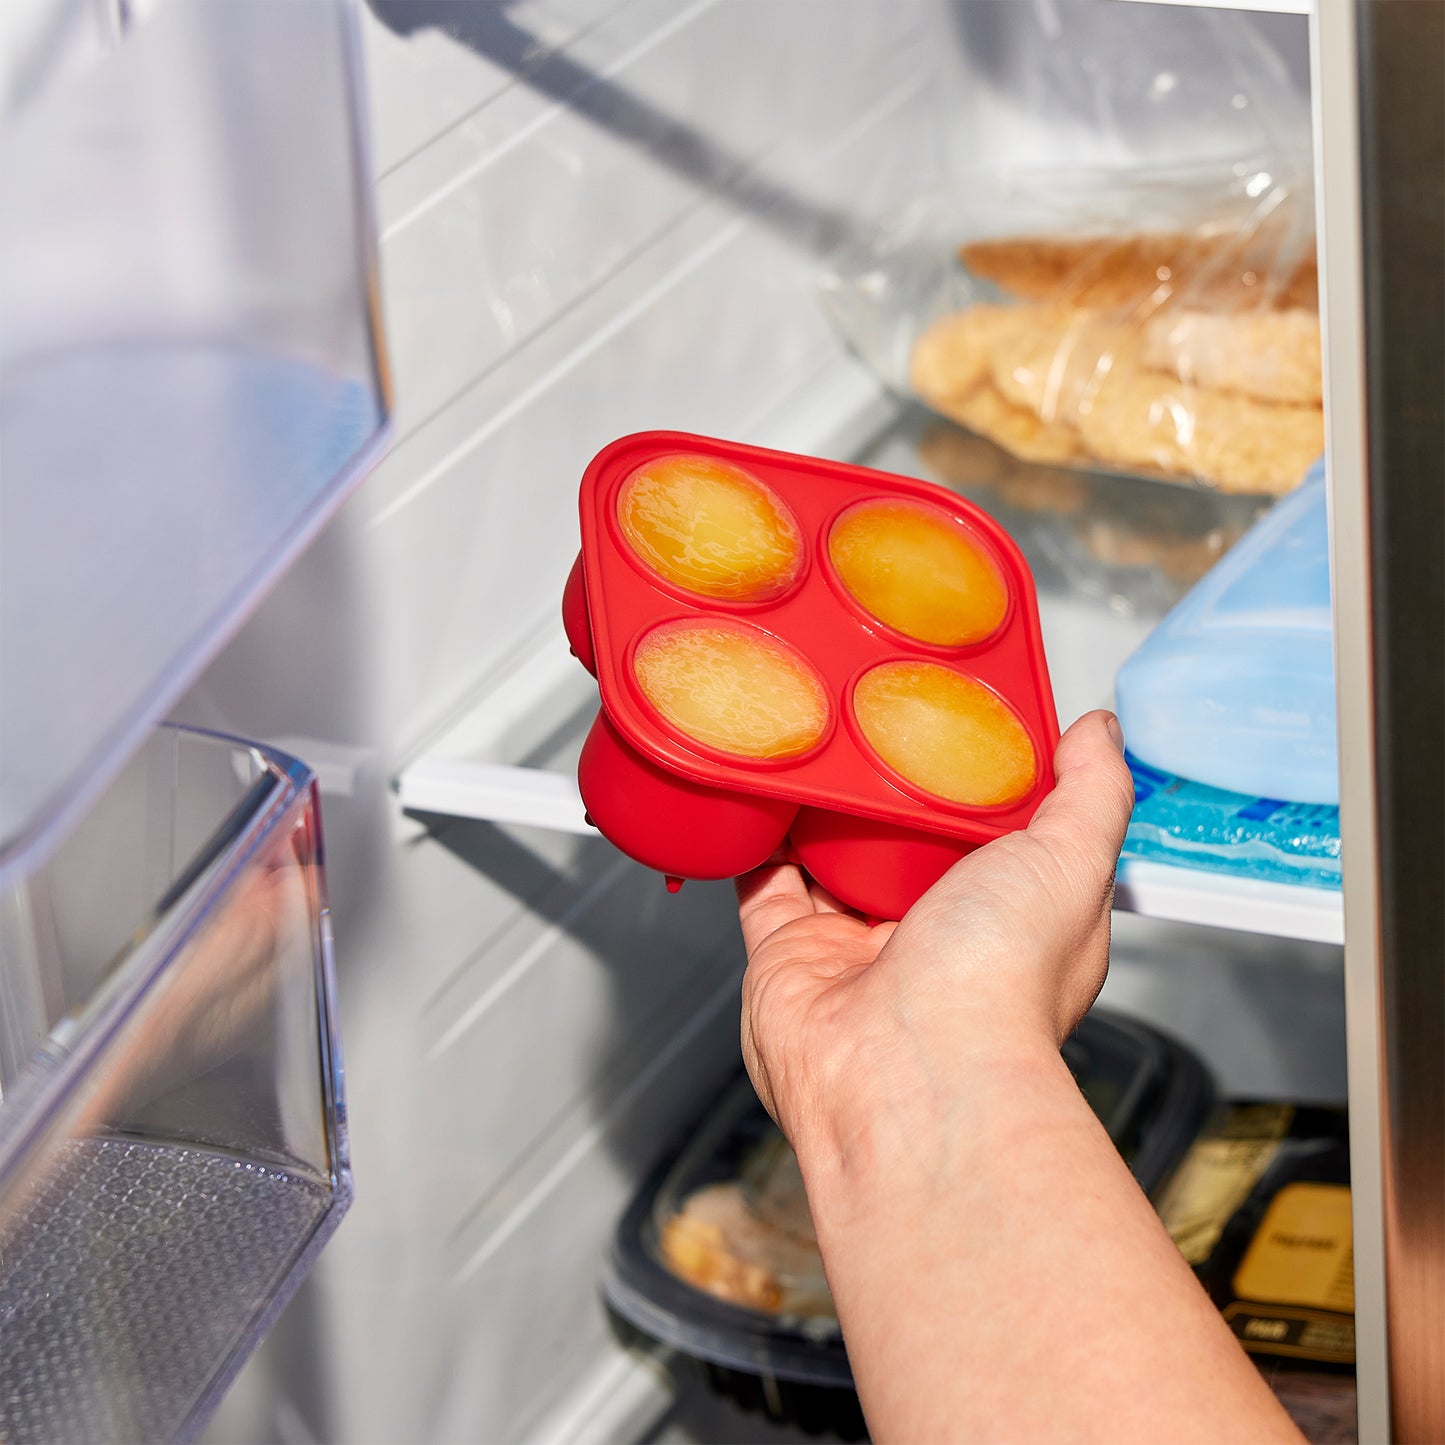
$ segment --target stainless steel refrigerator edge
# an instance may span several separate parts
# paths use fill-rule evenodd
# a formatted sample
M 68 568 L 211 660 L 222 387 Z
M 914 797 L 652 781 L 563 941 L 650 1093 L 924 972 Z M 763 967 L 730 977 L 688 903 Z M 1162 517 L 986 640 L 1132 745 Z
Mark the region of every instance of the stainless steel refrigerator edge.
M 1327 365 L 1326 387 L 1340 740 L 1359 1400 L 1360 1440 L 1434 1441 L 1445 1435 L 1445 948 L 1440 881 L 1445 875 L 1441 671 L 1445 418 L 1445 110 L 1445 5 L 1322 0 L 1313 20 L 1316 142 Z

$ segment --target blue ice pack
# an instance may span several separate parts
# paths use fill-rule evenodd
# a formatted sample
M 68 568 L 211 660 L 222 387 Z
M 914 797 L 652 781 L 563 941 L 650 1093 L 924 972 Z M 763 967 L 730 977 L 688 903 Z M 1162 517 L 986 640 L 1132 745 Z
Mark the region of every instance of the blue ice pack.
M 1338 804 L 1335 697 L 1324 469 L 1320 461 L 1297 490 L 1284 498 L 1183 598 L 1123 666 L 1117 680 L 1117 709 L 1131 753 L 1152 767 L 1220 789 L 1251 796 L 1323 804 Z
M 1135 804 L 1122 855 L 1124 859 L 1140 859 L 1273 882 L 1336 889 L 1340 887 L 1339 809 L 1332 805 L 1297 803 L 1224 791 L 1157 770 L 1129 756 L 1135 787 Z

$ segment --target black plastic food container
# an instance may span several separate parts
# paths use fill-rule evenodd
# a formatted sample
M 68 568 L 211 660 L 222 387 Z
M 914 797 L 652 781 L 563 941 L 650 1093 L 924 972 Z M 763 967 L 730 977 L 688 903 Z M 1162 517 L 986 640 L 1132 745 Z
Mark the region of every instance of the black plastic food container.
M 745 1408 L 813 1434 L 829 1433 L 847 1440 L 862 1439 L 866 1430 L 837 1320 L 822 1277 L 795 1160 L 744 1075 L 734 1081 L 689 1140 L 639 1191 L 618 1226 L 603 1277 L 604 1299 L 623 1325 L 700 1366 L 709 1385 Z M 1158 1189 L 1188 1150 L 1214 1106 L 1214 1084 L 1198 1058 L 1162 1033 L 1132 1019 L 1096 1010 L 1087 1017 L 1062 1051 L 1085 1096 L 1147 1193 Z

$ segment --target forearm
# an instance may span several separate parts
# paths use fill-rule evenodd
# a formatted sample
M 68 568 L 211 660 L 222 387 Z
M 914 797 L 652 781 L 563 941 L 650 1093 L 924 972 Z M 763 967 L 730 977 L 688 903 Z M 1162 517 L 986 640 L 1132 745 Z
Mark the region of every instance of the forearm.
M 1193 1277 L 1056 1054 L 1042 1047 L 974 1062 L 941 1102 L 921 1089 L 903 1110 L 909 1128 L 900 1130 L 900 1110 L 881 1111 L 851 1130 L 846 1119 L 798 1143 L 826 1267 L 870 1426 L 881 1441 L 1106 1441 L 1297 1442 L 1299 1437 Z

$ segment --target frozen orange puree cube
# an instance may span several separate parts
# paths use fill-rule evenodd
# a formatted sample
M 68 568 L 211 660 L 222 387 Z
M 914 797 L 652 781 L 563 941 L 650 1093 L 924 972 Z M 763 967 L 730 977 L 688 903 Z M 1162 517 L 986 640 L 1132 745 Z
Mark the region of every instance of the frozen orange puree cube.
M 682 620 L 657 626 L 638 644 L 633 661 L 634 676 L 644 697 L 678 732 L 718 750 L 752 759 L 786 758 L 806 752 L 821 739 L 829 721 L 829 706 L 824 686 L 809 664 L 790 647 L 747 625 L 725 621 Z
M 791 512 L 769 488 L 740 468 L 702 456 L 681 455 L 663 458 L 640 467 L 625 480 L 618 495 L 617 518 L 627 542 L 640 559 L 665 580 L 702 596 L 737 601 L 765 600 L 786 590 L 797 577 L 803 558 L 802 534 Z
M 851 595 L 880 622 L 912 639 L 941 646 L 961 646 L 981 641 L 997 630 L 1007 610 L 1008 591 L 995 563 L 955 520 L 937 508 L 907 500 L 878 499 L 853 505 L 835 523 L 828 538 L 829 555 L 838 576 Z
M 859 680 L 853 696 L 854 716 L 867 742 L 889 767 L 920 789 L 943 799 L 971 806 L 1002 805 L 1018 801 L 1030 791 L 1038 773 L 1031 738 L 1012 709 L 982 684 L 947 667 L 927 662 L 891 662 L 874 667 Z

